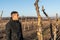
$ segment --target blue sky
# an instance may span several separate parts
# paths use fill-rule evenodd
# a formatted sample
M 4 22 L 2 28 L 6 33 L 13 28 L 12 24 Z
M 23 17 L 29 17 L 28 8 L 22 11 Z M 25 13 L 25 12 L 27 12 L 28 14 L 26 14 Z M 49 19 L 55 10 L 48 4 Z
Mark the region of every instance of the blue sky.
M 37 16 L 34 4 L 35 2 L 35 0 L 0 0 L 0 14 L 3 9 L 3 17 L 9 17 L 12 10 L 13 11 L 18 11 L 20 16 Z M 50 17 L 56 16 L 56 13 L 58 13 L 60 17 L 60 0 L 40 0 L 39 2 L 40 12 L 41 16 L 45 16 L 42 11 L 42 5 L 44 5 L 45 9 L 45 10 Z

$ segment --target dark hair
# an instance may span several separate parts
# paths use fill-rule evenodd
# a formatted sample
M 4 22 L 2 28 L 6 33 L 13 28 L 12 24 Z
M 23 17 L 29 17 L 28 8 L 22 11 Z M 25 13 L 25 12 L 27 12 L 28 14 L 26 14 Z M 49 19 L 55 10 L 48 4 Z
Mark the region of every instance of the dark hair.
M 11 15 L 14 14 L 18 14 L 18 12 L 17 11 L 13 11 L 12 10 Z

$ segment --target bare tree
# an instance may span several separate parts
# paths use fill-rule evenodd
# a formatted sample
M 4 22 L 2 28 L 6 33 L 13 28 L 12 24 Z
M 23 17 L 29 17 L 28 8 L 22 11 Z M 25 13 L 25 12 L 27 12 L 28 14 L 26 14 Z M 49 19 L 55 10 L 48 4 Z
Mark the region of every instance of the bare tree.
M 38 28 L 37 26 L 38 30 L 37 28 L 37 34 L 38 40 L 43 40 L 42 29 L 42 23 L 41 16 L 39 11 L 39 7 L 38 4 L 39 0 L 35 0 L 37 1 L 34 3 L 36 10 L 38 18 Z
M 3 9 L 0 15 L 0 20 L 1 20 L 3 13 Z

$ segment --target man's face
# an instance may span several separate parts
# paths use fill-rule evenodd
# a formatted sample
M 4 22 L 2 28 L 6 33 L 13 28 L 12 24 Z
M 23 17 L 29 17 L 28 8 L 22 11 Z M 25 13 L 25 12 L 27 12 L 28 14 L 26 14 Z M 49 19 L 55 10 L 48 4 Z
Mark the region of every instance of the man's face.
M 13 21 L 14 20 L 18 20 L 19 18 L 19 17 L 18 13 L 13 14 L 11 16 Z

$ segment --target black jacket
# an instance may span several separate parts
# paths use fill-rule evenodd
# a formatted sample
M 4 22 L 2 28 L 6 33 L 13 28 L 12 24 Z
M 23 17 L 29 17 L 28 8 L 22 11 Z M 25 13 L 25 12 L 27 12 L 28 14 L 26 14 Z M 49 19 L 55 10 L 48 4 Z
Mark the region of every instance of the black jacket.
M 16 20 L 14 21 L 11 19 L 6 25 L 6 39 L 9 40 L 23 40 L 22 29 L 21 22 L 18 21 L 20 20 Z

